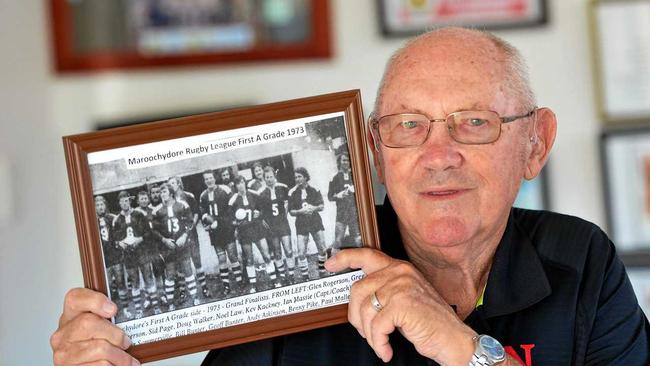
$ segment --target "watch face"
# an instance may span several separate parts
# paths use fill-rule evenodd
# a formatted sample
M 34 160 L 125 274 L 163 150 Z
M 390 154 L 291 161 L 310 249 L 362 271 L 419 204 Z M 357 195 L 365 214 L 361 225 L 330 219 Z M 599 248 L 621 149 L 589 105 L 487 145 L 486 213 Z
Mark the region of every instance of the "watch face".
M 484 350 L 485 354 L 492 360 L 499 361 L 505 358 L 505 353 L 504 349 L 500 343 L 496 340 L 489 336 L 483 335 L 478 339 L 480 347 Z

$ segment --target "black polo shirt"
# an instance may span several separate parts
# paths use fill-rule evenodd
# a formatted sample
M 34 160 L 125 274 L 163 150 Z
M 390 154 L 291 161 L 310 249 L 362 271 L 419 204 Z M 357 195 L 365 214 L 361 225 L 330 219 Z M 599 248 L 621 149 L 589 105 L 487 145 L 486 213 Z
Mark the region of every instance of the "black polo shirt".
M 647 365 L 650 360 L 650 326 L 639 306 L 624 268 L 607 236 L 595 225 L 577 218 L 553 213 L 512 208 L 503 238 L 497 249 L 487 283 L 483 303 L 464 321 L 479 334 L 488 334 L 499 340 L 510 354 L 527 366 L 558 365 Z M 210 351 L 202 366 L 231 365 L 355 365 L 380 365 L 384 364 L 352 326 L 346 324 Z M 386 203 L 377 209 L 382 249 L 394 258 L 407 259 L 398 230 L 396 215 L 387 198 Z M 389 365 L 437 365 L 418 354 L 410 342 L 396 332 L 390 336 L 394 355 Z

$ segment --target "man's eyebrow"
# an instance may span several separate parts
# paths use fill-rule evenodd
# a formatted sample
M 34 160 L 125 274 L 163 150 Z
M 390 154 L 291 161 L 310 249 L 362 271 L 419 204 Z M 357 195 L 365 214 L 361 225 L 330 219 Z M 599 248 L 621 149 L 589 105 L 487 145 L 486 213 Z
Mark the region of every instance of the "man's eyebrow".
M 447 114 L 460 111 L 477 111 L 490 110 L 490 108 L 480 102 L 475 102 L 467 107 L 459 108 L 452 111 L 445 111 Z M 428 113 L 418 108 L 409 107 L 404 104 L 400 104 L 399 107 L 400 113 L 415 113 L 420 114 L 431 117 Z

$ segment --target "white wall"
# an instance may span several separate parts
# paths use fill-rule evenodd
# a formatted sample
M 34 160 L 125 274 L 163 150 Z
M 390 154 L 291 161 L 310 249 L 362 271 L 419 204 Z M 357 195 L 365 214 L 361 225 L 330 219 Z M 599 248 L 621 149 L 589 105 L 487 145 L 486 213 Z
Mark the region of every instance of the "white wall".
M 6 157 L 12 165 L 9 172 L 13 190 L 1 198 L 0 205 L 11 205 L 14 215 L 0 224 L 0 254 L 0 365 L 44 365 L 52 362 L 47 338 L 56 327 L 64 293 L 70 287 L 83 285 L 60 136 L 92 130 L 98 120 L 115 120 L 141 115 L 196 109 L 208 109 L 226 105 L 269 102 L 354 88 L 362 89 L 366 114 L 371 110 L 375 92 L 386 58 L 403 40 L 386 40 L 379 34 L 374 0 L 333 0 L 334 58 L 326 61 L 265 63 L 234 66 L 176 69 L 95 75 L 57 76 L 51 72 L 45 1 L 27 0 L 20 1 L 0 0 L 0 157 Z M 520 49 L 529 62 L 540 105 L 553 107 L 561 124 L 550 171 L 552 206 L 557 211 L 578 215 L 602 225 L 604 220 L 597 145 L 598 124 L 593 99 L 586 1 L 582 0 L 550 1 L 551 23 L 542 28 L 497 32 Z M 201 356 L 189 356 L 160 364 L 197 365 Z

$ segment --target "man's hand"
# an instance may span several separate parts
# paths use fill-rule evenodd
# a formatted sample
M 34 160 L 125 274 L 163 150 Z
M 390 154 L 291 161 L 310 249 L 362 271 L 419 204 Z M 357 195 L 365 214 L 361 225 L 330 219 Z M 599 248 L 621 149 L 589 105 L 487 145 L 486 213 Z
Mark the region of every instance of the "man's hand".
M 51 337 L 50 341 L 53 352 L 54 366 L 71 365 L 105 365 L 128 366 L 141 365 L 138 361 L 124 351 L 132 344 L 126 334 L 119 328 L 105 319 L 114 316 L 117 310 L 117 306 L 101 293 L 82 288 L 71 289 L 66 295 L 63 312 L 59 321 L 59 327 Z
M 436 361 L 442 365 L 468 365 L 474 349 L 474 342 L 471 338 L 477 334 L 459 319 L 452 309 L 416 268 L 407 262 L 394 259 L 379 251 L 367 248 L 342 250 L 324 264 L 329 272 L 336 272 L 348 269 L 362 269 L 366 276 L 352 285 L 348 310 L 348 319 L 383 361 L 387 362 L 393 357 L 393 350 L 389 343 L 389 336 L 396 328 L 408 340 L 412 343 L 420 354 Z M 373 306 L 370 299 L 374 292 L 383 309 L 377 311 Z
M 188 236 L 188 234 L 187 233 L 183 233 L 176 241 L 177 242 L 175 242 L 178 247 L 183 247 L 186 243 Z
M 162 242 L 164 243 L 166 247 L 170 249 L 174 249 L 176 246 L 175 241 L 172 239 L 166 238 L 162 238 Z

